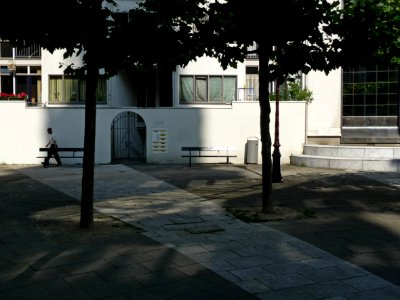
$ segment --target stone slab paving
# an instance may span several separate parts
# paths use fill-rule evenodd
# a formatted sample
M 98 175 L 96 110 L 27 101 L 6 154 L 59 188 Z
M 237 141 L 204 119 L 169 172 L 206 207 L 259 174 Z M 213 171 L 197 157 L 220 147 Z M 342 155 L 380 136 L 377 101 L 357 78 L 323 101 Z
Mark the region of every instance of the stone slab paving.
M 257 298 L 229 281 L 175 250 L 141 234 L 141 230 L 94 210 L 95 227 L 87 230 L 79 229 L 80 203 L 69 196 L 7 166 L 1 165 L 0 172 L 0 300 L 55 299 L 120 300 L 124 299 L 153 300 L 203 299 L 212 300 L 252 300 Z
M 143 229 L 146 236 L 176 250 L 262 299 L 400 299 L 400 287 L 399 287 L 329 253 L 289 235 L 262 224 L 248 224 L 233 217 L 217 204 L 138 171 L 122 165 L 100 165 L 95 167 L 95 208 L 101 212 Z M 78 200 L 81 192 L 81 167 L 48 168 L 16 166 L 19 171 Z
M 367 177 L 384 183 L 395 187 L 400 188 L 400 173 L 398 172 L 360 172 L 360 174 Z

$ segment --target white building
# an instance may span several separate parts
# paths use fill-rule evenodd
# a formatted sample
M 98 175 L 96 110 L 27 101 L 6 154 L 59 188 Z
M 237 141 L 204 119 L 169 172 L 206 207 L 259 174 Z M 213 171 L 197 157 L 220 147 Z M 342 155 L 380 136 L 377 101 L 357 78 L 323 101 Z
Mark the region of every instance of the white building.
M 95 162 L 101 164 L 122 161 L 144 161 L 150 163 L 188 163 L 181 150 L 185 146 L 234 146 L 237 157 L 230 159 L 232 163 L 241 164 L 246 163 L 249 157 L 246 146 L 249 141 L 260 140 L 260 113 L 257 98 L 258 77 L 257 72 L 258 58 L 249 58 L 235 68 L 223 70 L 215 59 L 203 57 L 183 68 L 179 68 L 173 73 L 145 76 L 115 77 L 108 80 L 101 80 L 98 90 L 96 145 Z M 329 161 L 321 163 L 311 156 L 303 156 L 304 146 L 309 144 L 342 146 L 339 151 L 337 147 L 307 148 L 308 154 L 321 154 L 329 156 L 351 149 L 358 152 L 352 162 L 347 161 L 346 168 L 364 169 L 356 165 L 363 155 L 359 151 L 372 151 L 374 157 L 385 157 L 392 169 L 399 170 L 400 149 L 399 118 L 399 69 L 373 67 L 332 71 L 328 76 L 319 72 L 313 72 L 303 77 L 302 81 L 313 93 L 314 100 L 308 104 L 303 101 L 280 101 L 280 150 L 283 164 L 292 163 L 316 166 L 340 166 Z M 62 147 L 83 147 L 85 81 L 63 75 L 61 64 L 66 65 L 71 62 L 79 64 L 79 59 L 63 60 L 62 51 L 57 51 L 52 54 L 37 47 L 26 49 L 15 49 L 5 42 L 0 42 L 0 125 L 0 163 L 11 164 L 41 164 L 43 153 L 38 152 L 47 142 L 46 127 L 52 127 Z M 274 141 L 275 102 L 271 102 L 271 136 Z M 224 162 L 224 158 L 200 158 L 195 162 Z M 28 101 L 20 100 L 10 96 L 21 92 L 28 93 Z M 261 163 L 261 141 L 257 147 L 258 157 L 255 162 Z M 63 159 L 63 163 L 80 163 L 82 159 Z M 382 151 L 390 152 L 387 158 Z M 369 169 L 381 168 L 374 165 Z

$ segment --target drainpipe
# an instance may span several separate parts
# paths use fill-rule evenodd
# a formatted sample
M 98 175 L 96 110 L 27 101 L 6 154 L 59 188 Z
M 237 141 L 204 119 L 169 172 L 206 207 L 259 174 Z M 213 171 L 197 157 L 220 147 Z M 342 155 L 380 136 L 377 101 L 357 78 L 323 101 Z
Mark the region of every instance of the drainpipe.
M 275 122 L 275 130 L 274 145 L 273 143 L 274 150 L 272 156 L 273 156 L 272 181 L 274 183 L 278 183 L 282 182 L 281 168 L 280 164 L 280 160 L 281 154 L 279 149 L 280 145 L 279 136 L 279 100 L 280 96 L 279 85 L 280 84 L 278 78 L 276 81 L 276 101 Z
M 305 132 L 304 141 L 304 145 L 308 144 L 308 116 L 309 104 L 310 103 L 306 102 L 305 111 Z M 304 88 L 307 89 L 307 78 L 304 74 Z

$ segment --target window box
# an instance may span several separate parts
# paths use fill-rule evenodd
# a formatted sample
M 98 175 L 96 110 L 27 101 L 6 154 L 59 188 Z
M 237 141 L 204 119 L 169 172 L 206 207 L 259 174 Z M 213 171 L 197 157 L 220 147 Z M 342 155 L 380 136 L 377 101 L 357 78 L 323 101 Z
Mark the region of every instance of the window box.
M 25 100 L 29 97 L 28 96 L 25 92 L 23 92 L 16 94 L 4 93 L 0 93 L 0 100 Z

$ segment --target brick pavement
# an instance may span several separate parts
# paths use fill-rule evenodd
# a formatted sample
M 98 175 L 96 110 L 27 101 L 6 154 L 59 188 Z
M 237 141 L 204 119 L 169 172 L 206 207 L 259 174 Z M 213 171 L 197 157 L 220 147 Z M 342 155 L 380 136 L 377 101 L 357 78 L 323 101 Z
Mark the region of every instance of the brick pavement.
M 177 178 L 193 179 L 187 184 L 186 189 L 193 185 L 199 192 L 199 185 L 209 186 L 214 191 L 205 193 L 217 195 L 212 201 L 205 196 L 182 189 L 149 175 L 150 169 L 133 170 L 123 166 L 96 166 L 95 192 L 96 206 L 98 210 L 144 230 L 143 235 L 199 264 L 192 273 L 197 274 L 196 269 L 200 266 L 212 271 L 222 279 L 227 279 L 241 289 L 264 299 L 367 299 L 377 297 L 381 299 L 395 299 L 400 297 L 399 287 L 308 243 L 262 224 L 248 224 L 237 219 L 226 213 L 221 204 L 253 201 L 257 202 L 255 187 L 258 175 L 247 170 L 234 167 L 223 167 L 218 170 L 207 168 L 202 177 L 202 171 L 195 168 L 189 170 L 182 166 L 170 166 L 157 173 L 172 173 Z M 80 191 L 80 168 L 60 168 L 48 169 L 18 167 L 20 171 L 74 198 L 79 199 Z M 236 179 L 242 175 L 252 186 L 238 186 Z M 231 188 L 245 193 L 244 199 L 241 195 L 235 198 Z M 132 279 L 136 279 L 136 271 L 129 268 Z M 229 296 L 238 295 L 233 291 L 228 291 Z M 222 189 L 220 182 L 231 189 Z M 226 200 L 223 195 L 228 195 Z

